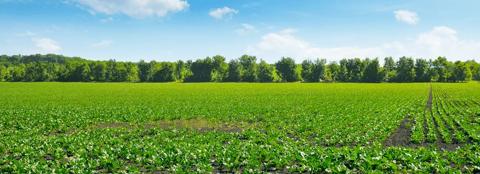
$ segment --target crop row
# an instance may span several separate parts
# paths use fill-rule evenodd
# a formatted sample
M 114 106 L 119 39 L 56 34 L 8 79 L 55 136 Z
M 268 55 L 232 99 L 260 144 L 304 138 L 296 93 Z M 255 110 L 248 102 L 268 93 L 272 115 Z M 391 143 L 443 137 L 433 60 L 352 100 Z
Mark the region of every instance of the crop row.
M 475 117 L 470 115 L 478 111 L 475 98 L 449 92 L 456 88 L 464 89 L 462 85 L 449 87 L 442 84 L 433 87 L 435 96 L 432 111 L 424 110 L 429 86 L 425 84 L 246 84 L 180 84 L 68 83 L 0 83 L 0 102 L 0 173 L 210 173 L 214 172 L 259 173 L 265 172 L 348 173 L 386 172 L 419 173 L 478 172 L 480 164 L 480 147 L 473 142 L 479 126 L 469 124 Z M 462 135 L 466 144 L 455 151 L 440 151 L 436 148 L 422 147 L 418 148 L 388 147 L 383 144 L 402 123 L 405 118 L 414 118 L 413 135 L 421 143 L 426 142 L 427 132 L 435 136 L 433 142 L 446 137 L 435 130 L 447 132 L 453 143 Z M 457 96 L 467 102 L 461 103 L 452 101 Z M 453 96 L 448 99 L 443 93 Z
M 463 93 L 454 92 L 460 90 L 444 85 L 434 84 L 432 88 L 432 99 L 433 99 L 431 108 L 427 108 L 421 113 L 416 115 L 415 120 L 415 126 L 413 130 L 411 139 L 413 143 L 419 144 L 424 143 L 433 143 L 437 142 L 449 144 L 458 144 L 478 142 L 479 128 L 478 122 L 474 121 L 478 116 L 478 112 L 480 108 L 475 99 L 471 99 Z

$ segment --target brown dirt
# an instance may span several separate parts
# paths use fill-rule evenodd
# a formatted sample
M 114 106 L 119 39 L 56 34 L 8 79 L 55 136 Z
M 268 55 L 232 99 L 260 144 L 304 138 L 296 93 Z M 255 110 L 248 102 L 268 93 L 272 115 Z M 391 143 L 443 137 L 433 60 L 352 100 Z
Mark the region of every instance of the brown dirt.
M 425 110 L 433 111 L 432 110 L 432 104 L 433 98 L 432 91 L 432 87 L 430 84 L 429 95 L 426 105 Z
M 150 122 L 140 123 L 118 122 L 105 122 L 92 125 L 87 127 L 83 129 L 75 128 L 68 130 L 55 130 L 44 135 L 49 136 L 58 136 L 71 135 L 79 132 L 90 131 L 105 129 L 123 129 L 130 130 L 141 129 L 145 130 L 158 129 L 170 130 L 179 129 L 187 129 L 196 131 L 201 132 L 208 132 L 213 131 L 229 133 L 236 133 L 255 126 L 255 124 L 248 124 L 243 122 L 233 123 L 219 123 L 210 121 L 205 119 L 197 118 L 193 119 L 163 120 Z
M 195 130 L 201 132 L 216 131 L 233 133 L 236 132 L 240 132 L 249 127 L 249 125 L 242 123 L 229 124 L 225 123 L 218 123 L 210 121 L 205 119 L 196 118 L 194 119 L 189 119 L 167 120 L 163 120 L 151 122 L 143 123 L 114 122 L 100 123 L 91 127 L 94 129 L 119 129 L 123 128 L 129 130 L 138 128 L 147 129 L 154 129 L 154 128 L 170 130 L 171 129 L 190 129 Z
M 413 123 L 413 122 L 410 116 L 406 116 L 402 121 L 400 125 L 395 132 L 393 132 L 390 136 L 384 143 L 385 146 L 408 146 L 410 143 L 410 138 L 412 133 L 411 130 L 411 126 Z
M 415 144 L 410 141 L 411 133 L 412 135 L 411 129 L 411 125 L 416 123 L 410 116 L 406 116 L 402 121 L 399 127 L 390 136 L 384 143 L 385 147 L 395 146 L 399 146 L 415 148 L 424 147 L 435 147 L 441 150 L 445 150 L 452 151 L 464 145 L 455 141 L 451 144 L 447 144 L 443 139 L 438 129 L 438 124 L 442 124 L 439 122 L 442 121 L 445 125 L 445 120 L 437 120 L 433 117 L 433 113 L 432 109 L 433 101 L 432 87 L 430 85 L 429 96 L 425 108 L 425 112 L 423 116 L 425 118 L 423 124 L 424 129 L 424 133 L 425 139 L 429 129 L 434 129 L 434 130 L 438 136 L 436 142 L 432 143 L 425 143 Z M 426 121 L 426 117 L 430 117 L 434 123 L 434 128 L 429 128 Z M 452 134 L 453 128 L 447 125 L 447 130 L 448 128 Z M 454 125 L 458 128 L 459 125 Z M 454 138 L 453 134 L 450 135 Z
M 134 125 L 124 122 L 108 122 L 106 123 L 101 123 L 94 126 L 94 128 L 99 129 L 107 129 L 124 128 L 130 129 L 134 128 Z

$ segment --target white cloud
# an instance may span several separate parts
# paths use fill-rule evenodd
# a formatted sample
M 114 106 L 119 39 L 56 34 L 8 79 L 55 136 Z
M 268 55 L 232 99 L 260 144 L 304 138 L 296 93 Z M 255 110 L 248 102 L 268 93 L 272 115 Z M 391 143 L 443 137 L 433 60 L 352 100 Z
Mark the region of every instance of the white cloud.
M 434 27 L 431 31 L 420 34 L 416 40 L 415 43 L 418 52 L 422 51 L 438 56 L 443 55 L 448 57 L 471 58 L 480 58 L 480 41 L 465 40 L 458 37 L 457 31 L 451 28 L 444 26 L 440 26 L 438 27 Z
M 454 29 L 444 26 L 435 27 L 430 31 L 420 34 L 413 40 L 394 41 L 367 47 L 350 46 L 340 47 L 317 47 L 312 45 L 308 42 L 297 37 L 294 30 L 288 29 L 264 35 L 258 43 L 248 47 L 245 53 L 254 55 L 271 60 L 275 60 L 283 56 L 293 57 L 298 60 L 302 60 L 306 58 L 326 58 L 330 60 L 338 60 L 342 58 L 351 58 L 355 57 L 366 58 L 393 56 L 395 57 L 406 56 L 429 58 L 434 58 L 440 56 L 445 56 L 455 60 L 475 59 L 480 57 L 480 41 L 469 41 L 460 39 Z
M 394 11 L 395 17 L 397 20 L 408 24 L 413 25 L 417 24 L 419 20 L 417 13 L 407 10 L 396 10 L 398 11 Z
M 110 40 L 103 40 L 96 43 L 93 43 L 91 46 L 95 48 L 102 48 L 109 47 L 113 42 Z
M 226 17 L 232 17 L 233 15 L 238 13 L 240 11 L 227 7 L 222 7 L 224 8 L 219 8 L 211 10 L 209 13 L 210 16 L 216 19 L 224 19 Z
M 189 7 L 188 1 L 184 0 L 75 0 L 80 4 L 89 8 L 90 12 L 95 13 L 101 13 L 109 15 L 120 14 L 124 14 L 133 17 L 137 18 L 141 18 L 151 16 L 162 17 L 170 13 L 181 11 Z
M 279 32 L 273 33 L 269 33 L 263 36 L 260 42 L 253 46 L 247 47 L 247 53 L 257 55 L 263 58 L 277 59 L 284 56 L 289 57 L 295 58 L 298 60 L 302 60 L 306 58 L 335 58 L 354 57 L 367 55 L 375 53 L 381 51 L 376 48 L 369 48 L 347 47 L 322 48 L 316 47 L 305 41 L 299 38 L 294 35 L 296 31 L 292 29 L 286 29 Z
M 49 38 L 32 38 L 32 40 L 35 46 L 40 52 L 45 53 L 55 53 L 61 50 L 62 49 L 58 43 L 54 40 Z
M 242 26 L 236 30 L 235 30 L 237 34 L 244 35 L 257 32 L 257 31 L 256 27 L 250 24 L 247 24 L 245 23 L 240 25 Z

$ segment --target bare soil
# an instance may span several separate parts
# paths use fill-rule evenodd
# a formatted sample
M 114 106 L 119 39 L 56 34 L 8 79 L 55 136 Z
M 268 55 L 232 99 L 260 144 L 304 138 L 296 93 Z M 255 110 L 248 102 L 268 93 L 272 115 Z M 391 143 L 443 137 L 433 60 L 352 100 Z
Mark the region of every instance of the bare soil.
M 55 130 L 44 135 L 49 136 L 57 136 L 72 135 L 81 132 L 98 130 L 107 129 L 121 129 L 130 130 L 141 129 L 145 130 L 160 129 L 168 130 L 181 129 L 186 129 L 195 131 L 200 132 L 209 132 L 213 131 L 229 133 L 235 133 L 244 131 L 244 130 L 255 126 L 255 124 L 248 124 L 243 122 L 233 123 L 221 123 L 213 122 L 205 119 L 196 118 L 192 119 L 163 120 L 141 123 L 117 122 L 106 122 L 94 124 L 82 129 L 78 128 L 74 128 L 67 130 Z
M 409 146 L 411 143 L 410 138 L 412 133 L 411 130 L 411 126 L 413 123 L 413 122 L 410 116 L 406 116 L 402 121 L 400 125 L 390 136 L 384 143 L 385 146 Z
M 430 84 L 429 95 L 426 105 L 425 110 L 427 110 L 432 111 L 432 106 L 433 96 L 432 91 L 432 87 Z
M 432 143 L 425 143 L 415 144 L 411 142 L 411 136 L 412 134 L 411 129 L 411 125 L 415 124 L 415 120 L 407 115 L 402 121 L 400 125 L 390 136 L 384 143 L 385 147 L 398 146 L 415 148 L 422 147 L 435 147 L 442 150 L 446 150 L 450 151 L 454 150 L 463 145 L 454 139 L 454 142 L 450 144 L 445 143 L 445 142 L 441 136 L 440 132 L 438 127 L 441 121 L 446 125 L 446 127 L 450 132 L 453 139 L 454 137 L 453 132 L 453 128 L 448 125 L 445 120 L 436 120 L 433 116 L 432 106 L 433 104 L 433 100 L 432 87 L 430 86 L 429 94 L 427 102 L 425 106 L 425 110 L 423 115 L 425 118 L 423 124 L 425 140 L 429 129 L 434 129 L 434 130 L 438 136 L 436 142 Z M 434 128 L 429 128 L 426 121 L 426 117 L 430 117 L 434 123 Z M 458 131 L 460 126 L 455 123 Z M 465 131 L 460 129 L 463 133 Z
M 93 129 L 120 129 L 118 128 L 133 129 L 139 128 L 146 129 L 154 129 L 154 128 L 170 130 L 173 129 L 188 129 L 195 130 L 201 132 L 215 131 L 235 133 L 233 132 L 240 132 L 244 130 L 247 126 L 241 123 L 235 124 L 229 124 L 223 123 L 219 124 L 205 119 L 196 118 L 194 119 L 189 119 L 167 120 L 163 120 L 151 122 L 141 123 L 130 123 L 122 122 L 104 123 L 100 123 L 93 126 Z

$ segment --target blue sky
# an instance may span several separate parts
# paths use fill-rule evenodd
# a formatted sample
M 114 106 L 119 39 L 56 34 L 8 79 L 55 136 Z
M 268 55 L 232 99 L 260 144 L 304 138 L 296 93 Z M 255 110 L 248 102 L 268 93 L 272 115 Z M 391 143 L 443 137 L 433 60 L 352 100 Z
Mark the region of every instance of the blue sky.
M 354 57 L 364 57 L 407 56 L 430 58 L 445 56 L 453 60 L 480 59 L 480 14 L 478 10 L 480 1 L 472 0 L 455 1 L 451 0 L 341 0 L 337 1 L 317 0 L 115 0 L 0 0 L 0 54 L 17 54 L 54 53 L 100 60 L 114 59 L 136 61 L 141 59 L 166 61 L 194 59 L 221 54 L 229 59 L 237 58 L 243 54 L 250 54 L 271 62 L 278 60 L 281 56 L 289 56 L 299 60 L 307 58 L 326 58 L 331 61 Z

